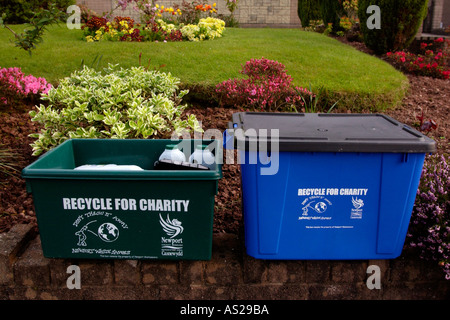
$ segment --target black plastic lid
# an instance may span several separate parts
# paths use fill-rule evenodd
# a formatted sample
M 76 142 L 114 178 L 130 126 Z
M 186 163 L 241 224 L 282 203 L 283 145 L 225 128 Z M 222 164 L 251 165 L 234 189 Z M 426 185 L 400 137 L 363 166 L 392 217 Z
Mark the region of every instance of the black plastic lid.
M 385 115 L 377 114 L 341 114 L 291 113 L 264 113 L 245 112 L 233 114 L 232 123 L 228 124 L 231 128 L 243 130 L 235 130 L 234 135 L 237 141 L 237 146 L 245 144 L 245 150 L 252 151 L 257 140 L 258 149 L 271 150 L 272 129 L 279 129 L 279 151 L 324 152 L 373 152 L 378 153 L 382 152 L 397 153 L 431 153 L 436 151 L 435 141 L 415 130 Z

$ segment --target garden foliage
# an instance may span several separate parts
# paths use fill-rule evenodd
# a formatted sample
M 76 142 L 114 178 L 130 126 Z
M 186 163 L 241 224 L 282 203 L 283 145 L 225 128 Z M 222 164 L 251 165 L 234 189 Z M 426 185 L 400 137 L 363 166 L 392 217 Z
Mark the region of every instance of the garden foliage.
M 212 6 L 206 3 L 197 1 L 187 2 L 183 0 L 182 5 L 174 5 L 174 7 L 168 9 L 170 14 L 168 19 L 173 22 L 177 22 L 181 24 L 198 24 L 201 18 L 210 17 L 215 17 L 217 14 L 216 4 L 214 3 Z M 174 15 L 171 9 L 179 13 Z
M 38 97 L 41 93 L 45 94 L 53 87 L 43 78 L 37 78 L 32 75 L 25 75 L 20 68 L 0 68 L 0 106 L 5 105 L 16 105 L 20 103 L 25 99 L 33 100 Z
M 298 0 L 298 15 L 301 21 L 302 27 L 309 27 L 310 25 L 310 21 L 314 21 L 319 20 L 321 19 L 320 6 L 318 1 L 316 0 Z
M 399 51 L 408 47 L 413 40 L 427 13 L 427 8 L 428 0 L 359 0 L 358 9 L 358 14 L 360 21 L 360 26 L 366 46 L 378 54 L 384 54 L 389 51 Z M 369 29 L 367 26 L 367 20 L 372 14 L 367 12 L 367 8 L 371 5 L 378 5 L 381 11 L 381 29 Z
M 2 14 L 0 17 L 0 27 L 4 27 L 10 31 L 14 35 L 15 39 L 15 46 L 23 49 L 31 54 L 33 49 L 35 49 L 37 44 L 41 43 L 43 40 L 43 36 L 44 32 L 48 26 L 59 21 L 60 18 L 65 16 L 65 11 L 60 11 L 52 2 L 47 9 L 40 8 L 30 19 L 22 33 L 17 33 L 7 25 L 5 25 L 6 14 Z
M 146 41 L 197 41 L 210 40 L 221 37 L 225 28 L 225 22 L 219 19 L 210 17 L 200 19 L 198 24 L 180 24 L 168 23 L 162 19 L 154 19 L 150 21 L 145 25 L 135 24 L 134 20 L 128 17 L 115 17 L 111 22 L 102 17 L 92 17 L 82 28 L 84 31 L 84 35 L 87 42 L 91 42 L 103 40 L 116 41 L 135 41 L 139 42 Z
M 333 27 L 333 31 L 336 32 L 340 29 L 340 19 L 344 14 L 344 8 L 341 0 L 319 0 L 322 19 L 325 25 L 331 23 Z
M 188 91 L 178 92 L 179 79 L 159 71 L 150 71 L 142 67 L 136 67 L 125 69 L 110 65 L 101 73 L 85 66 L 82 70 L 73 72 L 70 76 L 61 80 L 59 86 L 50 90 L 47 94 L 43 94 L 41 99 L 48 101 L 48 106 L 42 104 L 30 113 L 32 120 L 38 122 L 43 125 L 42 132 L 30 135 L 37 139 L 32 145 L 35 156 L 56 146 L 70 138 L 143 138 L 168 136 L 173 132 L 179 132 L 193 129 L 200 132 L 199 124 L 194 115 L 186 116 L 181 115 L 186 106 L 180 105 L 182 98 Z
M 5 14 L 4 22 L 10 24 L 20 24 L 28 22 L 40 9 L 50 9 L 50 7 L 55 6 L 58 11 L 65 13 L 67 8 L 71 5 L 75 4 L 76 0 L 26 0 L 28 1 L 20 0 L 0 0 L 0 7 L 1 9 L 0 14 Z
M 420 251 L 421 258 L 437 261 L 438 265 L 444 270 L 446 280 L 450 280 L 450 198 L 449 194 L 450 186 L 450 173 L 449 162 L 450 158 L 442 155 L 434 155 L 427 158 L 424 166 L 407 236 L 408 246 L 416 248 Z
M 103 40 L 118 41 L 161 41 L 165 42 L 170 41 L 196 41 L 211 40 L 222 36 L 225 26 L 225 21 L 217 18 L 216 2 L 212 6 L 203 1 L 195 1 L 189 2 L 183 1 L 181 5 L 176 4 L 172 7 L 165 7 L 148 0 L 124 0 L 118 2 L 118 8 L 126 9 L 129 4 L 133 4 L 135 9 L 142 13 L 141 20 L 144 23 L 135 23 L 132 18 L 116 16 L 113 20 L 111 17 L 112 13 L 104 17 L 91 17 L 82 28 L 86 41 L 91 42 Z
M 21 156 L 16 152 L 11 150 L 0 144 L 0 187 L 3 183 L 2 180 L 3 176 L 9 176 L 14 175 L 19 173 L 19 169 L 17 165 L 17 159 Z
M 283 64 L 279 62 L 263 58 L 261 59 L 252 59 L 245 64 L 240 72 L 248 77 L 247 79 L 230 79 L 221 83 L 216 86 L 216 91 L 220 97 L 220 102 L 222 105 L 235 106 L 257 110 L 270 111 L 274 111 L 279 109 L 286 110 L 297 110 L 298 107 L 303 107 L 305 103 L 305 96 L 308 100 L 315 95 L 308 90 L 300 87 L 292 87 L 292 77 L 288 75 Z
M 401 71 L 417 75 L 446 79 L 450 79 L 450 40 L 444 40 L 443 38 L 439 38 L 431 43 L 422 42 L 420 48 L 421 53 L 417 54 L 405 51 L 389 52 L 385 55 L 388 62 L 389 62 Z M 441 45 L 437 48 L 435 47 Z
M 358 0 L 341 0 L 333 1 L 323 0 L 317 1 L 299 0 L 299 6 L 298 13 L 305 31 L 312 31 L 325 34 L 326 35 L 332 34 L 340 36 L 346 36 L 351 41 L 359 40 L 359 20 L 357 15 L 358 7 Z

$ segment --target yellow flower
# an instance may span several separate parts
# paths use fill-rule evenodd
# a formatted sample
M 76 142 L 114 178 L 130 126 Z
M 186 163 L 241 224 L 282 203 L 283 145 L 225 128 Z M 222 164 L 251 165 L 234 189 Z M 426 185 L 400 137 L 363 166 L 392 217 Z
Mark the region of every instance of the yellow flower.
M 213 3 L 213 7 L 216 7 L 216 3 Z
M 93 36 L 86 36 L 86 41 L 89 42 L 94 42 L 93 38 L 91 37 Z
M 159 5 L 157 4 L 154 6 L 157 8 L 159 8 Z
M 164 5 L 163 6 L 162 4 L 161 9 L 164 9 Z

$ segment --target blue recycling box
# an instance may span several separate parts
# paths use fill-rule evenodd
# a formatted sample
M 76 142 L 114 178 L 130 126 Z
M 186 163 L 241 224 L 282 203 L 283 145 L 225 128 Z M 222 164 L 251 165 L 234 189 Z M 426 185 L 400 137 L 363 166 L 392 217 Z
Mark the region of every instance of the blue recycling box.
M 319 260 L 326 259 L 393 259 L 400 255 L 403 247 L 426 154 L 435 151 L 435 142 L 419 132 L 387 116 L 378 114 L 317 114 L 253 113 L 234 113 L 227 135 L 231 135 L 240 155 L 246 251 L 249 255 L 259 259 Z

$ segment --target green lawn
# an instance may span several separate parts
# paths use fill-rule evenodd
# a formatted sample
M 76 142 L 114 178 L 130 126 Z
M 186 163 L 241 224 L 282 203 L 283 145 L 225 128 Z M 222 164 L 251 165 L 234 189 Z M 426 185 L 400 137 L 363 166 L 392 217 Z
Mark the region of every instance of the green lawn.
M 79 68 L 83 59 L 89 66 L 97 55 L 103 55 L 100 67 L 113 63 L 126 67 L 138 65 L 138 57 L 141 52 L 144 65 L 150 58 L 152 66 L 165 65 L 163 71 L 170 72 L 186 85 L 213 86 L 222 81 L 240 76 L 239 71 L 244 63 L 253 58 L 264 58 L 276 60 L 284 64 L 297 85 L 316 88 L 324 87 L 333 98 L 344 98 L 344 103 L 357 108 L 381 109 L 397 103 L 403 97 L 408 85 L 407 78 L 388 64 L 376 58 L 362 53 L 333 39 L 320 34 L 293 29 L 253 29 L 239 28 L 226 30 L 223 38 L 201 42 L 141 43 L 107 42 L 88 43 L 82 40 L 82 30 L 69 30 L 62 24 L 58 26 L 51 26 L 44 37 L 44 42 L 40 44 L 30 57 L 28 53 L 16 47 L 10 41 L 14 37 L 7 29 L 0 29 L 0 67 L 21 67 L 25 73 L 46 78 L 49 82 L 56 84 L 60 78 L 67 76 L 75 69 Z M 23 26 L 12 26 L 16 30 L 20 30 Z

